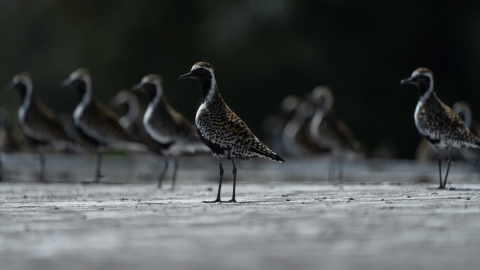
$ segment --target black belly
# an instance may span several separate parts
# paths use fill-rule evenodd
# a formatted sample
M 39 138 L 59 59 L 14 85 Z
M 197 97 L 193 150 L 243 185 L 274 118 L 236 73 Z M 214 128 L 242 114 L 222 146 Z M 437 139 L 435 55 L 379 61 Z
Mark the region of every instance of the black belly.
M 219 144 L 215 144 L 203 137 L 201 133 L 197 127 L 197 133 L 202 142 L 209 148 L 211 149 L 212 153 L 216 154 L 221 156 L 225 154 L 225 150 L 227 150 L 229 149 L 221 148 Z
M 436 139 L 426 136 L 423 137 L 428 140 L 432 145 L 435 145 L 439 143 L 441 141 L 438 139 Z

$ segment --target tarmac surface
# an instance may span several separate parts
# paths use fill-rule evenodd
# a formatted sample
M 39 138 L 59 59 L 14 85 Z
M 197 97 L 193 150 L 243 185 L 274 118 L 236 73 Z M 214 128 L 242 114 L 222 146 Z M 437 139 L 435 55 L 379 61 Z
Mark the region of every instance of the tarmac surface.
M 202 200 L 211 200 L 216 196 L 218 174 L 215 160 L 210 157 L 205 164 L 193 166 L 184 160 L 177 187 L 174 191 L 169 191 L 169 182 L 165 181 L 165 189 L 157 190 L 155 181 L 125 181 L 120 178 L 108 178 L 108 184 L 92 184 L 60 179 L 45 184 L 30 182 L 23 178 L 34 173 L 13 174 L 12 163 L 4 160 L 4 182 L 0 184 L 0 269 L 46 269 L 241 269 L 480 269 L 480 182 L 468 165 L 454 164 L 448 188 L 455 186 L 455 190 L 437 190 L 435 164 L 418 166 L 407 162 L 396 162 L 392 165 L 345 164 L 345 181 L 326 181 L 328 164 L 317 161 L 290 162 L 284 170 L 275 163 L 238 163 L 237 200 L 241 203 L 203 204 Z M 231 195 L 230 167 L 225 163 L 225 182 L 222 191 L 222 199 L 229 200 Z M 105 174 L 115 172 L 115 161 L 107 159 Z M 198 179 L 192 176 L 204 171 Z M 134 180 L 135 172 L 127 176 Z M 56 170 L 50 165 L 50 174 Z M 71 170 L 80 170 L 80 164 Z M 118 167 L 123 168 L 123 160 Z

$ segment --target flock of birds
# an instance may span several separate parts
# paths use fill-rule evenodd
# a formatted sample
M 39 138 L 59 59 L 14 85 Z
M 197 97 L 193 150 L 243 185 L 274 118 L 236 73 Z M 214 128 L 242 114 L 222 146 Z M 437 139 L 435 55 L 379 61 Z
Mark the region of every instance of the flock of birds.
M 145 93 L 149 98 L 148 108 L 143 112 L 135 95 L 125 90 L 118 93 L 111 105 L 115 107 L 124 107 L 128 113 L 120 117 L 94 97 L 91 77 L 88 70 L 81 68 L 71 73 L 69 77 L 60 84 L 64 87 L 74 87 L 79 93 L 79 102 L 72 115 L 57 115 L 34 95 L 32 79 L 24 73 L 15 76 L 9 86 L 20 93 L 21 105 L 18 111 L 18 123 L 23 136 L 39 151 L 41 166 L 40 181 L 45 181 L 45 147 L 49 146 L 55 149 L 81 152 L 88 147 L 96 152 L 97 160 L 94 181 L 99 182 L 101 177 L 102 149 L 108 148 L 139 152 L 151 152 L 164 157 L 165 165 L 158 182 L 160 188 L 170 160 L 174 162 L 172 189 L 174 188 L 179 156 L 205 152 L 211 152 L 218 162 L 220 174 L 218 192 L 215 200 L 206 202 L 221 202 L 221 192 L 223 173 L 222 158 L 231 159 L 233 166 L 233 191 L 231 200 L 222 202 L 235 202 L 236 172 L 235 159 L 247 160 L 258 157 L 280 162 L 285 161 L 259 140 L 248 127 L 226 104 L 219 92 L 213 67 L 207 62 L 195 63 L 189 72 L 178 79 L 192 78 L 200 83 L 202 94 L 202 102 L 196 114 L 194 124 L 174 109 L 167 101 L 160 76 L 153 74 L 143 77 L 139 84 L 133 86 L 131 90 Z M 343 122 L 333 114 L 333 93 L 327 86 L 318 86 L 303 99 L 293 96 L 286 97 L 282 103 L 282 112 L 289 120 L 277 115 L 267 118 L 264 125 L 269 135 L 269 145 L 283 154 L 293 157 L 305 157 L 329 154 L 334 168 L 336 161 L 342 162 L 345 158 L 356 159 L 368 157 L 367 151 Z M 425 68 L 419 68 L 400 84 L 412 84 L 418 88 L 420 96 L 414 116 L 417 129 L 426 140 L 420 144 L 418 156 L 434 156 L 438 159 L 440 188 L 445 188 L 452 159 L 451 150 L 465 148 L 480 149 L 480 139 L 472 132 L 478 129 L 472 118 L 468 103 L 458 103 L 451 109 L 440 101 L 433 90 L 433 73 Z M 2 151 L 15 151 L 17 146 L 9 134 L 10 117 L 5 109 L 0 109 L 0 116 Z M 441 168 L 441 148 L 446 150 L 448 162 L 447 171 L 443 179 Z M 475 151 L 459 152 L 466 159 L 478 158 Z M 343 175 L 340 168 L 339 179 Z

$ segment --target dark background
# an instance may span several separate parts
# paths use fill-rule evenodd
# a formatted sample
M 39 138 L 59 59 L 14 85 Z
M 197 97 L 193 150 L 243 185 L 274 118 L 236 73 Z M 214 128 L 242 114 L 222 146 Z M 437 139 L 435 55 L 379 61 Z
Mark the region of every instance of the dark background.
M 78 67 L 88 67 L 92 73 L 94 93 L 105 103 L 118 92 L 135 84 L 146 74 L 157 73 L 163 76 L 166 93 L 171 104 L 179 111 L 193 121 L 201 95 L 199 86 L 193 80 L 177 81 L 177 77 L 187 72 L 196 61 L 208 61 L 214 66 L 220 91 L 231 108 L 244 119 L 258 137 L 263 139 L 262 120 L 277 109 L 280 102 L 288 94 L 304 95 L 320 84 L 330 85 L 335 93 L 335 112 L 352 130 L 358 139 L 370 149 L 385 141 L 395 142 L 400 158 L 412 158 L 420 138 L 412 121 L 418 94 L 414 86 L 400 86 L 398 81 L 409 76 L 416 67 L 426 66 L 435 73 L 435 88 L 439 97 L 449 106 L 461 99 L 469 101 L 473 107 L 474 116 L 479 117 L 480 93 L 480 1 L 439 1 L 415 0 L 393 1 L 376 0 L 364 1 L 343 0 L 315 1 L 254 0 L 244 1 L 181 1 L 177 0 L 147 1 L 116 0 L 106 1 L 65 1 L 1 0 L 0 5 L 0 83 L 8 84 L 16 73 L 27 71 L 33 75 L 35 94 L 57 112 L 72 112 L 76 106 L 77 96 L 73 89 L 61 89 L 58 84 Z M 17 92 L 0 91 L 0 105 L 8 107 L 15 115 L 20 102 Z

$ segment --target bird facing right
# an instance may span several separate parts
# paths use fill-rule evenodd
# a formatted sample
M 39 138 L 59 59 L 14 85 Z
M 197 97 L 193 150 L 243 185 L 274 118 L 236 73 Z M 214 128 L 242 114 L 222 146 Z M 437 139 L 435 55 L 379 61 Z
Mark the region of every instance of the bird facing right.
M 433 74 L 428 68 L 419 68 L 414 70 L 410 78 L 405 79 L 400 82 L 401 85 L 411 84 L 416 86 L 419 91 L 419 100 L 414 115 L 415 123 L 420 134 L 427 139 L 436 152 L 438 161 L 439 169 L 440 189 L 446 188 L 445 187 L 452 159 L 450 153 L 450 149 L 467 148 L 480 148 L 480 138 L 471 133 L 466 127 L 458 115 L 450 108 L 439 99 L 434 91 L 433 80 Z M 441 168 L 441 160 L 438 153 L 442 149 L 446 149 L 448 157 L 448 165 L 444 181 L 442 183 Z
M 204 203 L 211 203 L 222 202 L 220 198 L 221 189 L 223 174 L 223 167 L 221 162 L 221 158 L 231 159 L 233 166 L 233 174 L 234 178 L 232 199 L 226 202 L 236 202 L 235 196 L 236 176 L 235 158 L 247 160 L 256 157 L 260 157 L 275 161 L 283 162 L 284 160 L 257 139 L 248 127 L 227 105 L 221 96 L 217 86 L 213 68 L 209 63 L 203 62 L 199 62 L 194 64 L 190 72 L 179 77 L 179 79 L 193 78 L 199 82 L 202 90 L 202 103 L 197 112 L 195 120 L 197 132 L 200 138 L 211 150 L 214 157 L 217 158 L 220 170 L 220 178 L 218 191 L 216 200 L 212 201 L 204 201 Z

